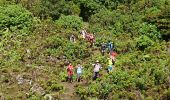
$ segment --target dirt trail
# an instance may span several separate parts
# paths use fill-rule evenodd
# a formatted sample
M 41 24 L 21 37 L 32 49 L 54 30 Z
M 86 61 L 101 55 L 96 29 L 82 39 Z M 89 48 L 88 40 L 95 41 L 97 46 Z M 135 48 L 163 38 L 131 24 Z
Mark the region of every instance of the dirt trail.
M 63 85 L 65 89 L 64 93 L 60 96 L 60 100 L 80 100 L 80 99 L 75 93 L 75 92 L 74 88 L 75 90 L 74 85 L 77 83 L 73 83 L 63 82 L 62 85 Z

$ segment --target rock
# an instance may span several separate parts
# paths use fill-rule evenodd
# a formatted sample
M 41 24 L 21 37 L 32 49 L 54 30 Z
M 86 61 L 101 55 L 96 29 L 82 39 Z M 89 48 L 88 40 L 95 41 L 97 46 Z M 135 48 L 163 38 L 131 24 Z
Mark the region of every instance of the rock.
M 30 58 L 31 58 L 31 53 L 30 49 L 26 49 L 27 57 Z
M 23 84 L 32 85 L 32 80 L 26 79 L 24 79 L 22 75 L 17 75 L 16 79 L 19 85 Z
M 18 84 L 23 84 L 24 82 L 24 80 L 22 76 L 21 75 L 17 75 L 16 79 L 18 82 Z
M 44 89 L 37 84 L 34 84 L 30 90 L 31 92 L 36 93 L 40 95 L 44 95 L 45 93 Z
M 41 65 L 36 67 L 39 69 L 44 69 L 45 66 Z
M 30 54 L 31 53 L 29 49 L 27 49 L 26 52 Z
M 5 98 L 1 92 L 0 95 L 0 100 L 5 100 Z
M 32 85 L 32 80 L 29 80 L 25 79 L 25 82 L 30 85 Z
M 45 100 L 52 100 L 53 98 L 50 94 L 46 94 L 44 97 Z

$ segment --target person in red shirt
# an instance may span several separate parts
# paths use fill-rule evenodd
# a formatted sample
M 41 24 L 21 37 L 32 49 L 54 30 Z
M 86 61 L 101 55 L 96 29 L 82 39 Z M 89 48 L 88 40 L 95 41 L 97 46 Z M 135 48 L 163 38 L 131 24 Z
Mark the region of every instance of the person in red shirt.
M 73 81 L 73 67 L 71 63 L 69 63 L 69 65 L 67 67 L 68 80 L 71 84 Z

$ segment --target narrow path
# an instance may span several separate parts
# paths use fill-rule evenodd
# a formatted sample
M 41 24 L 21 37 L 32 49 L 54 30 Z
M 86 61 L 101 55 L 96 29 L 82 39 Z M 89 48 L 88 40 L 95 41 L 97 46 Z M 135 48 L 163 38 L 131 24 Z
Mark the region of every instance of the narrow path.
M 64 93 L 60 96 L 61 98 L 59 99 L 64 100 L 80 100 L 80 99 L 75 93 L 75 92 L 74 88 L 75 90 L 74 85 L 77 83 L 73 83 L 63 82 L 62 85 L 63 85 L 65 89 Z

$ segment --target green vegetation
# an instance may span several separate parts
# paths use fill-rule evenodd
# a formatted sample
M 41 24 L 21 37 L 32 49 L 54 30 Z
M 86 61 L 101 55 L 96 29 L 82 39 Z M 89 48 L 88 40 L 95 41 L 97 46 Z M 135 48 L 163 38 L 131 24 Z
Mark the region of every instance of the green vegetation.
M 81 99 L 88 100 L 96 100 L 105 99 L 109 100 L 126 99 L 137 100 L 135 99 L 148 100 L 166 100 L 170 99 L 170 16 L 170 0 L 0 0 L 0 99 L 4 98 L 8 100 L 14 99 L 17 100 L 43 100 L 46 94 L 50 94 L 55 99 L 59 99 L 68 100 L 67 96 L 71 100 Z M 109 41 L 113 42 L 116 48 L 118 55 L 116 59 L 115 67 L 113 72 L 109 74 L 106 72 L 109 54 L 102 56 L 100 52 L 100 43 Z M 82 77 L 83 81 L 79 83 L 75 82 L 71 84 L 65 82 L 67 74 L 65 67 L 70 60 L 74 67 L 80 62 L 83 66 L 83 73 Z M 80 37 L 80 31 L 84 28 L 91 33 L 95 33 L 95 45 L 91 48 L 89 47 L 90 43 Z M 93 71 L 93 67 L 91 64 L 97 60 L 99 60 L 103 67 L 100 73 L 100 77 L 95 81 L 92 81 Z M 72 33 L 76 38 L 76 42 L 74 43 L 69 40 Z M 76 80 L 76 74 L 72 77 Z

